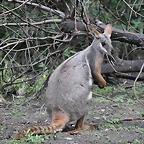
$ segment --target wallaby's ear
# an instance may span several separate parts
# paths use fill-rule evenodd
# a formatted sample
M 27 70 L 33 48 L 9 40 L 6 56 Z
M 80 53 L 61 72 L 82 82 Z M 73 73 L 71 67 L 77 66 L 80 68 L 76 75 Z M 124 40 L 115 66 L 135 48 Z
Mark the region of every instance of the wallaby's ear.
M 109 35 L 107 36 L 111 37 L 112 29 L 112 25 L 111 24 L 107 24 L 104 30 L 104 34 Z
M 89 28 L 97 35 L 101 34 L 96 30 L 96 29 L 89 25 Z
M 95 34 L 97 35 L 101 34 L 94 28 L 92 29 Z

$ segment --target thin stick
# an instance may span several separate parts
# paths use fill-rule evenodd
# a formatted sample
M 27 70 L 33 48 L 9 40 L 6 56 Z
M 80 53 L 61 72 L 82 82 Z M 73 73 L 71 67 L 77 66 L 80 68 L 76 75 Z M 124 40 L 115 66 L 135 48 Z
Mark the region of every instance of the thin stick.
M 114 100 L 103 95 L 92 93 L 94 97 L 99 96 L 97 97 L 102 97 L 106 99 L 116 103 L 116 101 L 114 101 Z
M 137 76 L 134 82 L 133 87 L 134 94 L 138 102 L 142 104 L 144 107 L 144 103 L 140 101 L 136 93 L 136 87 L 135 89 L 136 83 L 140 75 L 141 74 L 144 67 L 144 62 L 143 64 L 138 75 Z

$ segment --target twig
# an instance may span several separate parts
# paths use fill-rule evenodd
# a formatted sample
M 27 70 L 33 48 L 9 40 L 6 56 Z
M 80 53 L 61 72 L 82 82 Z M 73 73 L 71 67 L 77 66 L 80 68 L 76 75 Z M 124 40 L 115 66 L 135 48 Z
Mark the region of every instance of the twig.
M 1 65 L 5 59 L 8 54 L 19 44 L 19 40 L 9 51 L 9 52 L 6 53 L 6 54 L 1 61 L 0 64 Z
M 90 24 L 90 21 L 88 15 L 86 11 L 86 9 L 83 2 L 81 1 L 80 1 L 82 8 L 82 12 L 81 16 L 83 20 L 84 23 L 88 25 Z M 85 15 L 86 21 L 85 20 L 83 14 Z
M 41 28 L 42 27 L 40 27 L 36 25 L 30 24 L 31 23 L 23 19 L 17 14 L 14 13 L 16 12 L 11 11 L 12 14 L 17 17 L 22 21 L 29 24 L 30 25 L 36 28 L 45 32 L 49 33 L 50 32 L 46 30 Z M 7 10 L 9 9 L 3 5 L 0 4 L 0 6 Z
M 28 64 L 28 68 L 19 75 L 12 80 L 7 83 L 3 84 L 0 88 L 0 90 L 6 87 L 7 86 L 9 86 L 13 84 L 17 84 L 25 82 L 30 81 L 38 76 L 42 74 L 42 72 L 37 74 L 32 78 L 25 80 L 24 80 L 20 82 L 14 82 L 21 77 L 30 69 L 29 65 Z M 61 49 L 56 51 L 52 53 L 51 53 L 41 60 L 40 60 L 36 62 L 32 64 L 35 65 L 39 63 L 44 61 L 50 57 L 57 54 L 58 53 L 60 53 L 64 51 L 64 49 Z
M 11 13 L 12 12 L 18 9 L 24 5 L 25 5 L 25 2 L 26 4 L 29 0 L 25 1 L 22 1 L 22 4 L 15 8 L 7 11 L 1 14 L 0 13 L 0 17 L 5 14 Z M 13 0 L 8 0 L 11 1 Z
M 116 103 L 116 101 L 114 101 L 114 100 L 103 95 L 92 93 L 94 97 L 98 97 L 96 96 L 101 97 L 102 97 L 106 99 Z
M 46 79 L 39 90 L 38 91 L 37 93 L 36 93 L 28 99 L 28 100 L 21 104 L 21 106 L 25 105 L 26 103 L 36 98 L 39 98 L 37 97 L 41 94 L 42 88 L 43 90 L 45 86 L 48 81 L 48 80 L 53 69 L 53 67 L 55 64 L 57 60 L 60 55 L 58 55 L 52 64 L 51 69 L 50 67 L 49 72 Z
M 53 9 L 40 4 L 35 3 L 31 2 L 25 2 L 25 4 L 37 7 L 42 9 L 46 11 L 48 11 L 60 16 L 62 18 L 66 17 L 65 16 L 65 14 L 63 12 L 56 10 Z M 23 1 L 17 0 L 8 0 L 12 2 L 23 3 Z
M 41 22 L 27 23 L 8 23 L 0 24 L 0 27 L 5 26 L 29 26 L 29 24 L 32 25 L 40 25 L 50 23 L 48 24 L 53 23 L 61 23 L 62 21 L 62 19 L 49 19 L 51 20 L 39 21 Z
M 144 67 L 144 62 L 143 64 L 138 75 L 137 76 L 134 82 L 133 87 L 134 94 L 138 102 L 142 104 L 144 107 L 144 103 L 140 101 L 136 93 L 136 83 L 140 75 L 141 74 Z
M 18 41 L 10 43 L 7 44 L 1 47 L 0 46 L 0 50 L 1 50 L 13 45 L 17 45 L 17 43 L 21 43 L 25 41 L 26 40 L 20 39 L 18 39 Z
M 142 17 L 144 17 L 144 16 L 139 13 L 136 12 L 133 8 L 134 7 L 130 7 L 130 5 L 124 0 L 123 1 L 135 14 L 136 14 Z
M 128 118 L 121 119 L 118 121 L 127 121 L 140 120 L 144 120 L 144 118 L 143 117 L 139 117 L 133 118 L 132 117 Z

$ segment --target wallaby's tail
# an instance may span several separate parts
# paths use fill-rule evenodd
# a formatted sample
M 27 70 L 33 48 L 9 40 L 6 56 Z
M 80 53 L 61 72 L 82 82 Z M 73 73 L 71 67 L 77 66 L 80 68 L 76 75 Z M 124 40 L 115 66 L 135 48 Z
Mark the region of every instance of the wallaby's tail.
M 21 139 L 21 138 L 26 136 L 28 134 L 36 134 L 41 135 L 48 134 L 52 133 L 56 131 L 60 131 L 64 128 L 66 123 L 69 121 L 69 117 L 64 113 L 60 111 L 56 113 L 52 116 L 52 121 L 50 125 L 48 126 L 33 126 L 20 131 L 16 136 L 14 139 L 16 140 Z
M 58 131 L 56 126 L 52 126 L 48 125 L 50 126 L 33 126 L 20 131 L 16 136 L 14 139 L 16 140 L 21 139 L 21 138 L 26 136 L 28 134 L 39 134 L 37 135 L 48 134 L 55 132 L 53 131 Z
M 27 135 L 28 134 L 48 134 L 54 132 L 55 129 L 56 131 L 56 126 L 33 126 L 31 127 L 30 127 L 20 131 L 16 136 L 14 139 L 19 139 Z

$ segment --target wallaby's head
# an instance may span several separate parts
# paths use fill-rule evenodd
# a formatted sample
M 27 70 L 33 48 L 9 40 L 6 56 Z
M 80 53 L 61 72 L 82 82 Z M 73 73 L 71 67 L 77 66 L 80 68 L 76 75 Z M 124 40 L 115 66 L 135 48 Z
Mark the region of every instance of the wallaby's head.
M 102 53 L 106 54 L 111 55 L 111 50 L 112 52 L 113 47 L 111 43 L 111 39 L 110 39 L 112 31 L 112 27 L 111 24 L 107 24 L 104 30 L 104 33 L 102 34 L 98 32 L 95 28 L 89 27 L 92 29 L 94 36 L 96 39 L 96 47 L 99 47 L 99 49 Z

